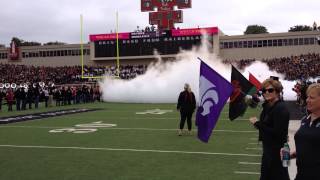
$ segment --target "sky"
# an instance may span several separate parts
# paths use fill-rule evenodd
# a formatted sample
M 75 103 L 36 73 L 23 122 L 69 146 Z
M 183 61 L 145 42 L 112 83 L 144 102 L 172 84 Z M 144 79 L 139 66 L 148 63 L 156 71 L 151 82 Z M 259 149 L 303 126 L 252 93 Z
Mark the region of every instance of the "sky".
M 0 44 L 4 44 L 8 46 L 13 36 L 28 41 L 34 41 L 42 43 L 56 41 L 68 43 L 80 43 L 80 14 L 82 14 L 84 19 L 83 31 L 84 41 L 88 41 L 89 34 L 101 34 L 108 33 L 115 30 L 116 24 L 116 13 L 118 10 L 119 16 L 119 32 L 131 32 L 140 27 L 146 27 L 148 24 L 148 13 L 140 11 L 140 0 L 34 0 L 30 1 L 22 0 L 0 0 Z M 221 1 L 213 0 L 192 0 L 192 9 L 185 9 L 183 15 L 184 23 L 175 25 L 177 27 L 184 28 L 205 27 L 217 26 L 223 32 L 227 35 L 242 35 L 248 25 L 258 24 L 266 27 L 270 33 L 283 32 L 287 32 L 290 27 L 300 24 L 312 26 L 314 21 L 320 26 L 320 0 L 225 0 Z

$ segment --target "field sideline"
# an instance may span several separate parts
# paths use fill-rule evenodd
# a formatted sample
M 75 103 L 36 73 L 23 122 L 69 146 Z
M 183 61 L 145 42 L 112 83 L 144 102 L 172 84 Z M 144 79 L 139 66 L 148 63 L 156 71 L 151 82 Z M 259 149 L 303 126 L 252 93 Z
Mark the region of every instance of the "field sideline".
M 245 116 L 231 123 L 227 118 L 227 107 L 222 113 L 215 130 L 208 144 L 200 142 L 196 137 L 196 128 L 193 123 L 193 135 L 177 136 L 177 129 L 179 121 L 179 114 L 175 108 L 176 104 L 129 104 L 107 103 L 94 103 L 50 108 L 46 109 L 42 107 L 40 109 L 8 113 L 3 108 L 0 117 L 73 108 L 98 108 L 102 110 L 16 123 L 0 125 L 0 180 L 33 180 L 54 179 L 95 180 L 100 179 L 121 180 L 134 179 L 138 180 L 163 179 L 192 180 L 196 179 L 243 180 L 258 179 L 261 154 L 261 147 L 257 141 L 257 132 L 248 122 L 248 117 L 259 114 L 259 109 L 249 109 Z

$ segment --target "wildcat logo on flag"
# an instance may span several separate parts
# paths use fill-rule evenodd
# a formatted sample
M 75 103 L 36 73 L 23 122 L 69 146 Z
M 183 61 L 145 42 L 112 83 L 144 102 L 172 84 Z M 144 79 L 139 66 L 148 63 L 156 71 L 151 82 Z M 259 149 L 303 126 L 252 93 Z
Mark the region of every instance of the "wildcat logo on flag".
M 221 112 L 225 104 L 232 92 L 233 88 L 231 84 L 219 74 L 211 68 L 199 58 L 198 58 L 201 62 L 200 68 L 199 89 L 199 106 L 197 110 L 196 117 L 196 124 L 198 128 L 198 138 L 204 142 L 208 142 L 208 141 L 217 122 Z

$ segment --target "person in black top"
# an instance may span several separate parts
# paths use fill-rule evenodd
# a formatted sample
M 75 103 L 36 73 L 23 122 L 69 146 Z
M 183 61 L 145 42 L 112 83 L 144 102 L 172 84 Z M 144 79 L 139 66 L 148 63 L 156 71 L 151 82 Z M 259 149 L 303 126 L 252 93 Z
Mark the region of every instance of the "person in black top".
M 261 171 L 260 180 L 289 180 L 288 169 L 282 166 L 281 159 L 279 153 L 285 142 L 287 142 L 289 121 L 290 117 L 289 112 L 284 103 L 281 99 L 281 94 L 283 88 L 281 84 L 278 80 L 270 79 L 266 79 L 262 84 L 262 94 L 265 100 L 263 104 L 263 109 L 260 115 L 260 120 L 258 121 L 256 117 L 251 117 L 250 121 L 259 131 L 259 141 L 262 141 L 263 148 L 263 152 L 261 166 Z
M 296 152 L 291 152 L 290 158 L 296 158 L 297 174 L 295 180 L 316 180 L 320 179 L 320 171 L 319 173 L 320 167 L 320 83 L 314 83 L 308 87 L 307 92 L 306 91 L 307 96 L 306 103 L 309 114 L 302 119 L 300 127 L 294 136 L 296 148 Z M 281 153 L 282 156 L 282 150 Z
M 180 124 L 179 137 L 180 135 L 181 137 L 185 122 L 186 118 L 187 120 L 188 130 L 189 132 L 187 133 L 191 134 L 192 124 L 192 115 L 194 111 L 196 106 L 196 102 L 195 97 L 192 91 L 191 90 L 190 85 L 186 83 L 184 86 L 184 91 L 182 91 L 179 95 L 177 106 L 177 110 L 181 111 L 180 112 L 181 119 L 180 120 Z

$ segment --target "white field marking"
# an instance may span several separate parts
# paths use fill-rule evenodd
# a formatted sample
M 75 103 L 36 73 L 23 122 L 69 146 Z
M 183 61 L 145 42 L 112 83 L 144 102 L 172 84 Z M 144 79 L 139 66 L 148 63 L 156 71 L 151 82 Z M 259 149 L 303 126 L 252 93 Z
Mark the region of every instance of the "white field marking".
M 237 156 L 256 157 L 261 157 L 261 155 L 257 154 L 243 154 L 225 153 L 205 152 L 201 152 L 183 151 L 179 151 L 161 150 L 141 149 L 130 149 L 110 148 L 100 148 L 80 147 L 70 147 L 50 146 L 43 146 L 15 145 L 0 145 L 0 147 L 15 148 L 25 148 L 44 149 L 65 149 L 84 150 L 91 150 L 110 151 L 120 151 L 139 152 L 144 152 L 163 153 L 167 153 L 186 154 L 194 154 L 209 155 L 213 155 L 232 156 Z
M 238 171 L 234 171 L 235 174 L 241 174 L 254 175 L 260 175 L 260 173 L 258 172 L 248 172 Z
M 262 148 L 248 148 L 247 146 L 246 150 L 262 150 Z
M 256 143 L 248 143 L 248 145 L 260 145 L 260 143 L 258 142 L 254 142 Z
M 174 119 L 178 120 L 181 118 L 177 117 L 116 117 L 112 119 L 139 119 L 144 120 L 148 119 L 161 120 L 161 119 L 165 120 L 169 120 Z M 234 121 L 249 121 L 249 119 L 237 119 Z M 232 122 L 227 118 L 222 118 L 218 120 L 226 121 L 228 121 Z
M 261 163 L 253 162 L 238 162 L 238 164 L 245 165 L 261 165 Z
M 102 127 L 97 129 L 114 130 L 137 130 L 154 131 L 178 131 L 178 129 L 164 129 L 146 128 L 122 128 L 106 127 Z M 5 125 L 7 126 L 0 126 L 0 128 L 33 128 L 38 129 L 36 128 L 43 129 L 54 129 L 71 128 L 69 127 L 56 127 L 38 126 L 9 126 Z M 243 131 L 227 130 L 215 129 L 217 130 L 213 130 L 213 132 L 222 132 L 239 133 L 257 133 L 257 131 Z M 191 130 L 195 132 L 197 131 L 195 130 Z

